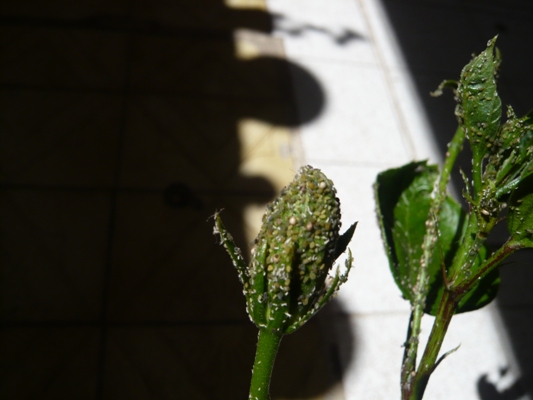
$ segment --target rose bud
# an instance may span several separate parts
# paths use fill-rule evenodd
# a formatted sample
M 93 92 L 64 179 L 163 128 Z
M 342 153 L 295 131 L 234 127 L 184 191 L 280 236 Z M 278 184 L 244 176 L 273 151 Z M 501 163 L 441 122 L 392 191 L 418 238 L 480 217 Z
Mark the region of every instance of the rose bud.
M 243 292 L 246 298 L 248 315 L 258 328 L 285 334 L 291 333 L 300 327 L 328 302 L 346 280 L 352 264 L 352 258 L 350 250 L 346 262 L 346 270 L 342 275 L 337 267 L 334 277 L 327 276 L 334 262 L 346 249 L 355 230 L 356 222 L 343 235 L 339 236 L 341 221 L 340 205 L 333 183 L 318 169 L 306 166 L 301 168 L 296 177 L 267 208 L 262 220 L 262 226 L 251 251 L 251 261 L 247 267 L 239 249 L 235 244 L 231 236 L 225 229 L 218 213 L 215 214 L 215 233 L 220 235 L 221 241 L 232 259 L 244 288 Z

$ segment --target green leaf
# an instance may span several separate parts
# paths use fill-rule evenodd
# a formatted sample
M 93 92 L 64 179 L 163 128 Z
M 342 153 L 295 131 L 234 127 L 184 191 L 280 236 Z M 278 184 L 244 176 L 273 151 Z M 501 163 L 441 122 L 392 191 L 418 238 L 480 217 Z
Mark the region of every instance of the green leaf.
M 433 186 L 438 174 L 437 168 L 433 166 L 426 166 L 423 170 L 419 169 L 410 186 L 403 191 L 394 209 L 394 223 L 392 227 L 392 235 L 394 242 L 394 250 L 398 260 L 398 264 L 399 282 L 402 286 L 402 293 L 408 293 L 407 298 L 411 300 L 415 298 L 416 285 L 418 281 L 424 250 L 422 246 L 426 232 L 426 224 L 431 204 L 430 196 Z M 438 248 L 428 266 L 428 275 L 431 283 L 432 278 L 440 267 L 441 259 Z
M 443 93 L 443 89 L 448 88 L 452 89 L 455 92 L 458 86 L 458 81 L 454 80 L 445 80 L 440 83 L 438 87 L 434 92 L 430 92 L 431 97 L 438 97 L 442 95 Z
M 349 227 L 338 239 L 333 258 L 335 260 L 342 254 L 343 254 L 350 242 L 352 238 L 356 228 L 358 222 L 356 222 Z
M 511 192 L 520 182 L 524 178 L 533 173 L 533 119 L 531 115 L 527 115 L 521 118 L 517 118 L 513 110 L 510 106 L 507 113 L 508 119 L 501 127 L 491 153 L 488 159 L 486 169 L 483 180 L 492 181 L 497 185 L 497 198 L 501 198 Z
M 463 242 L 468 222 L 466 214 L 460 205 L 449 196 L 444 203 L 439 216 L 439 226 L 440 236 L 435 250 L 444 256 L 444 267 L 447 271 Z M 481 308 L 491 302 L 496 296 L 500 284 L 499 270 L 495 268 L 491 273 L 484 277 L 462 297 L 455 312 L 456 314 L 475 310 Z M 443 265 L 438 266 L 434 261 L 429 272 L 430 280 L 425 312 L 432 315 L 436 315 L 443 294 L 446 287 L 443 275 Z M 482 245 L 471 268 L 469 276 L 477 272 L 487 257 L 488 252 L 486 247 Z
M 525 247 L 533 247 L 533 174 L 526 177 L 512 193 L 509 200 L 509 208 L 507 221 L 508 229 L 511 235 L 511 240 L 519 243 Z
M 527 114 L 522 120 L 524 124 L 523 134 L 520 139 L 519 152 L 518 159 L 522 166 L 520 175 L 520 179 L 522 180 L 533 173 L 533 111 Z
M 499 268 L 494 268 L 485 276 L 467 293 L 464 296 L 459 303 L 456 313 L 472 311 L 479 309 L 490 303 L 496 296 L 500 285 Z M 486 258 L 488 254 L 486 247 L 482 247 L 474 265 L 472 270 L 478 270 L 482 263 Z
M 481 162 L 482 158 L 486 155 L 499 128 L 501 116 L 501 101 L 498 95 L 496 86 L 495 73 L 499 62 L 495 54 L 495 38 L 488 42 L 488 48 L 463 68 L 457 92 L 459 102 L 456 110 L 456 114 L 470 143 L 474 157 L 474 163 Z
M 411 249 L 414 253 L 410 254 L 410 243 L 415 242 L 421 243 L 425 230 L 424 225 L 421 232 L 414 228 L 407 236 L 401 237 L 400 230 L 408 231 L 410 226 L 401 226 L 401 222 L 397 220 L 396 208 L 402 197 L 415 183 L 416 178 L 431 173 L 435 175 L 436 170 L 428 169 L 426 161 L 411 163 L 396 169 L 390 169 L 380 173 L 374 186 L 377 208 L 378 219 L 391 272 L 396 283 L 405 298 L 411 301 L 413 300 L 413 289 L 420 263 L 421 247 Z M 412 226 L 418 226 L 425 221 L 430 207 L 425 203 L 422 207 L 418 207 L 418 221 Z
M 423 244 L 426 231 L 426 222 L 432 202 L 431 193 L 438 174 L 437 166 L 429 166 L 424 162 L 410 163 L 398 169 L 388 170 L 378 175 L 375 190 L 378 207 L 378 217 L 392 274 L 397 285 L 405 298 L 412 302 L 414 298 L 416 285 L 423 255 Z M 429 278 L 425 303 L 425 312 L 435 316 L 445 288 L 444 274 L 459 248 L 466 229 L 466 216 L 460 205 L 448 196 L 442 206 L 437 219 L 439 236 L 426 272 Z M 496 294 L 498 283 L 497 269 L 495 274 L 490 274 L 484 278 L 467 294 L 462 299 L 456 312 L 463 312 L 480 308 L 492 300 Z M 482 248 L 472 270 L 472 274 L 479 268 L 486 255 L 486 249 Z
M 215 224 L 213 233 L 220 236 L 221 243 L 225 248 L 231 259 L 238 273 L 239 279 L 243 285 L 249 281 L 249 275 L 246 266 L 245 262 L 240 249 L 234 242 L 232 235 L 226 230 L 224 226 L 219 212 L 215 212 L 214 216 Z
M 396 283 L 405 298 L 412 302 L 414 298 L 423 255 L 423 244 L 426 231 L 426 223 L 431 205 L 431 193 L 438 174 L 438 168 L 434 166 L 428 166 L 426 162 L 418 162 L 409 164 L 397 169 L 392 169 L 379 174 L 376 185 L 376 195 L 378 203 L 378 214 L 387 253 L 391 270 Z M 441 275 L 442 256 L 448 251 L 449 244 L 456 232 L 457 220 L 457 213 L 453 212 L 446 200 L 439 217 L 439 227 L 441 231 L 441 239 L 437 242 L 436 250 L 428 266 L 429 288 Z M 426 310 L 432 310 L 436 304 L 426 302 Z M 430 291 L 431 299 L 435 298 L 437 294 Z

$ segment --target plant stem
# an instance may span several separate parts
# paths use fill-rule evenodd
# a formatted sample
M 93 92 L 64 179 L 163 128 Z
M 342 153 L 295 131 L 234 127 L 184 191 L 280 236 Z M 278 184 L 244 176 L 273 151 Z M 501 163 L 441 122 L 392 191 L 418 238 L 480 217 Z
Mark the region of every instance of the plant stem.
M 411 377 L 408 387 L 403 388 L 402 398 L 407 400 L 421 400 L 430 377 L 433 372 L 439 363 L 449 353 L 445 354 L 438 362 L 437 358 L 450 322 L 461 299 L 467 293 L 477 284 L 478 280 L 484 276 L 501 262 L 505 258 L 521 247 L 519 243 L 510 240 L 503 246 L 489 257 L 475 275 L 466 280 L 460 285 L 454 287 L 446 288 L 443 294 L 431 332 L 423 355 L 417 370 Z M 468 240 L 469 237 L 475 237 L 468 234 L 458 252 L 464 256 L 459 258 L 459 263 L 466 263 L 468 266 L 475 254 L 470 254 L 468 249 L 475 246 L 476 239 Z M 466 232 L 475 232 L 475 228 L 477 224 L 474 219 L 469 221 L 469 226 Z M 458 260 L 454 260 L 455 265 Z
M 455 163 L 458 155 L 462 149 L 465 137 L 463 129 L 459 126 L 449 144 L 443 166 L 432 192 L 433 201 L 428 214 L 428 220 L 426 226 L 426 233 L 424 239 L 424 253 L 418 278 L 416 294 L 413 303 L 413 309 L 409 323 L 408 336 L 407 340 L 405 344 L 406 348 L 402 365 L 401 379 L 402 397 L 407 399 L 406 394 L 410 392 L 412 387 L 412 378 L 415 372 L 421 322 L 424 313 L 425 301 L 427 294 L 428 277 L 427 268 L 430 263 L 433 252 L 438 236 L 438 229 L 437 222 L 440 209 L 447 195 L 447 186 Z
M 452 290 L 459 295 L 462 295 L 470 291 L 475 285 L 481 279 L 500 264 L 504 259 L 518 250 L 524 247 L 521 243 L 511 240 L 509 240 L 501 247 L 496 251 L 482 264 L 477 273 L 470 277 Z
M 473 151 L 472 174 L 473 191 L 476 196 L 473 200 L 479 205 L 479 200 L 478 195 L 481 195 L 483 186 L 482 179 L 482 167 L 483 155 L 478 152 Z
M 437 185 L 437 191 L 442 194 L 446 197 L 446 187 L 450 178 L 452 171 L 459 153 L 461 152 L 465 138 L 465 134 L 462 128 L 459 126 L 456 131 L 452 139 L 448 145 L 448 150 L 446 154 L 442 169 Z
M 451 264 L 448 269 L 447 277 L 450 287 L 454 287 L 455 283 L 464 280 L 466 274 L 469 274 L 470 268 L 474 262 L 483 243 L 484 239 L 479 234 L 478 219 L 474 212 L 467 215 L 467 227 L 464 235 L 461 239 L 461 243 Z
M 412 383 L 408 399 L 411 400 L 418 400 L 422 399 L 423 395 L 431 374 L 437 366 L 438 362 L 436 363 L 438 354 L 442 345 L 444 338 L 451 320 L 454 314 L 457 304 L 452 293 L 446 289 L 443 294 L 435 320 L 424 352 L 417 371 Z
M 270 331 L 266 329 L 260 329 L 258 336 L 258 340 L 257 344 L 256 353 L 253 369 L 249 396 L 249 400 L 270 400 L 269 389 L 273 367 L 277 353 L 283 334 Z

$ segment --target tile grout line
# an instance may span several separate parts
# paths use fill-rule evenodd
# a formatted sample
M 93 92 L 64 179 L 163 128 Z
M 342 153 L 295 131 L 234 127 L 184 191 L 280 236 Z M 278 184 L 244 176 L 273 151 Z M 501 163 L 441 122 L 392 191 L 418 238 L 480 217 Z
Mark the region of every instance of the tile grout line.
M 110 287 L 110 281 L 112 269 L 113 246 L 115 237 L 117 217 L 117 200 L 120 193 L 120 176 L 123 156 L 124 154 L 124 142 L 127 124 L 127 119 L 131 90 L 131 75 L 133 59 L 133 45 L 134 33 L 130 32 L 127 36 L 126 43 L 126 52 L 124 72 L 124 87 L 122 93 L 122 99 L 120 124 L 118 130 L 118 140 L 116 165 L 110 197 L 110 206 L 106 256 L 106 260 L 104 266 L 101 312 L 99 321 L 100 331 L 100 345 L 97 362 L 95 397 L 96 400 L 103 400 L 105 389 L 106 354 L 108 346 L 108 321 L 107 316 L 109 309 Z M 128 3 L 131 9 L 132 2 Z
M 375 29 L 372 22 L 369 17 L 368 6 L 366 0 L 357 0 L 363 12 L 362 13 L 369 31 L 370 36 L 374 45 L 376 56 L 379 62 L 378 68 L 382 71 L 389 94 L 393 109 L 394 109 L 399 126 L 402 139 L 409 158 L 414 160 L 416 157 L 416 148 L 410 135 L 407 123 L 399 105 L 397 95 L 393 85 L 389 67 L 384 58 L 381 47 L 376 38 Z M 388 23 L 382 12 L 380 16 L 385 23 Z M 381 0 L 371 0 L 370 1 L 378 2 Z M 379 3 L 374 6 L 380 7 Z
M 401 133 L 404 140 L 408 142 L 411 152 L 411 159 L 429 159 L 432 163 L 441 164 L 443 160 L 440 150 L 437 145 L 434 133 L 427 116 L 427 112 L 422 104 L 422 100 L 416 90 L 416 86 L 414 80 L 414 71 L 408 68 L 403 51 L 393 31 L 394 29 L 388 15 L 384 8 L 383 0 L 357 0 L 364 4 L 365 12 L 365 17 L 369 22 L 369 26 L 373 26 L 367 16 L 367 11 L 370 6 L 374 9 L 374 13 L 378 14 L 377 18 L 383 21 L 383 28 L 386 41 L 392 53 L 393 65 L 390 65 L 385 59 L 383 52 L 384 43 L 380 40 L 376 40 L 376 45 L 386 78 L 387 86 L 389 86 L 394 107 L 400 119 Z M 402 111 L 400 95 L 393 82 L 396 62 L 396 73 L 400 75 L 408 91 L 407 98 L 417 115 L 417 123 L 421 126 L 417 127 L 412 127 L 412 122 L 408 121 L 409 117 L 406 115 L 406 111 Z

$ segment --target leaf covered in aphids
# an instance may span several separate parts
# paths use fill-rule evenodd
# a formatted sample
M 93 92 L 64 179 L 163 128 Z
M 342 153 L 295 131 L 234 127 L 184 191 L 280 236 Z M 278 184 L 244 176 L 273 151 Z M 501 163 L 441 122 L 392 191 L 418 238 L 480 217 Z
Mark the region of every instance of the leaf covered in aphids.
M 458 101 L 456 109 L 456 115 L 470 143 L 475 163 L 480 162 L 488 153 L 499 128 L 501 116 L 501 100 L 497 92 L 496 80 L 495 76 L 500 61 L 495 47 L 496 37 L 489 41 L 486 49 L 468 63 L 463 69 L 456 93 Z
M 509 200 L 509 208 L 507 222 L 508 229 L 511 235 L 511 239 L 524 247 L 533 248 L 533 175 L 528 175 L 521 183 L 512 193 Z
M 418 291 L 424 292 L 424 312 L 435 316 L 445 288 L 443 273 L 451 263 L 463 238 L 467 216 L 458 203 L 448 196 L 443 203 L 438 216 L 428 215 L 433 201 L 431 194 L 439 172 L 437 166 L 422 161 L 411 163 L 399 168 L 387 170 L 379 174 L 374 188 L 378 209 L 378 218 L 391 271 L 397 285 L 404 297 L 412 303 Z M 499 282 L 498 271 L 496 270 L 484 278 L 463 297 L 457 308 L 457 313 L 478 309 L 490 302 L 495 297 Z M 429 222 L 437 224 L 438 237 L 428 265 L 423 265 L 423 244 Z M 470 273 L 474 274 L 485 259 L 486 250 L 483 246 L 470 268 Z M 420 286 L 420 268 L 427 268 L 427 281 L 425 287 Z

